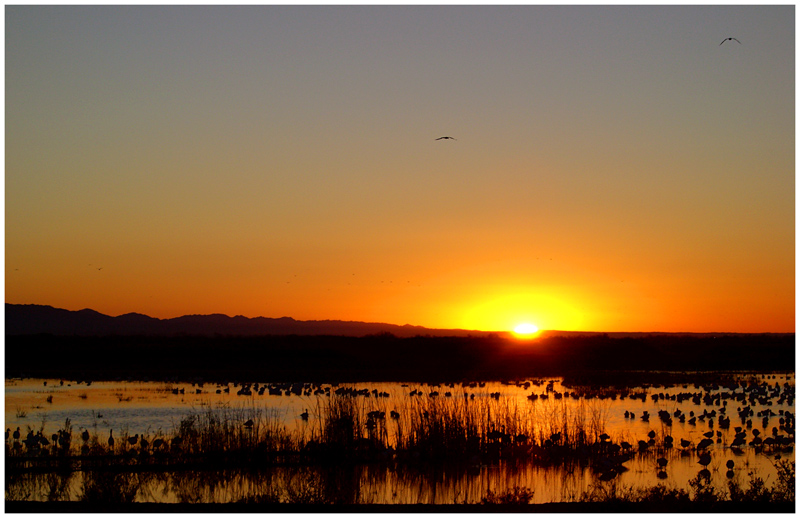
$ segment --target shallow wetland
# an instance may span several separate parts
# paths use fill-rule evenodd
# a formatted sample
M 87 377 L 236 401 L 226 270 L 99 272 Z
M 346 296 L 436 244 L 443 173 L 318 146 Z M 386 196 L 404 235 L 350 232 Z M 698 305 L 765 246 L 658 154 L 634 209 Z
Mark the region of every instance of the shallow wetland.
M 6 379 L 6 501 L 74 501 L 200 503 L 480 504 L 503 495 L 530 503 L 577 502 L 651 490 L 730 494 L 731 483 L 745 490 L 760 479 L 767 488 L 780 483 L 794 463 L 794 374 L 776 373 L 722 374 L 716 382 L 698 372 L 698 383 L 652 384 L 623 388 L 576 385 L 562 377 L 446 384 L 402 383 L 331 384 L 248 382 L 85 381 L 50 379 Z

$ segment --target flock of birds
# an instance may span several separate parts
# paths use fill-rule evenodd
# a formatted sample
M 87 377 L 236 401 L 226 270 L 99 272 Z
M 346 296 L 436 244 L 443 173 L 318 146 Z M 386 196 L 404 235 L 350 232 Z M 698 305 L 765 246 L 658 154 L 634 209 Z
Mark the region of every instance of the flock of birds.
M 352 387 L 311 383 L 262 383 L 234 382 L 230 384 L 217 384 L 212 390 L 218 395 L 231 393 L 231 388 L 236 389 L 234 393 L 238 396 L 306 396 L 328 396 L 335 395 L 339 396 L 358 397 L 388 398 L 392 396 L 388 392 L 375 389 L 357 388 Z M 424 392 L 421 388 L 413 390 L 408 394 L 412 397 L 426 395 L 430 397 L 437 397 L 441 395 L 445 397 L 453 397 L 453 391 L 447 391 L 441 392 L 437 389 L 443 384 L 433 384 L 434 391 Z M 201 395 L 209 392 L 202 381 L 195 381 L 189 390 L 189 394 Z M 485 388 L 486 382 L 464 382 L 459 385 L 463 388 Z M 187 391 L 186 387 L 172 387 L 171 392 L 175 395 L 185 395 Z M 458 385 L 453 383 L 447 383 L 443 386 L 453 389 Z M 499 392 L 490 394 L 491 397 L 496 398 L 500 396 Z M 408 387 L 406 383 L 401 387 Z M 530 381 L 525 387 L 530 386 Z
M 512 383 L 527 391 L 531 386 L 544 387 L 544 392 L 531 394 L 526 398 L 534 404 L 542 400 L 607 398 L 645 402 L 649 399 L 659 408 L 652 417 L 648 410 L 623 410 L 625 420 L 649 423 L 651 419 L 659 419 L 662 433 L 657 443 L 657 433 L 652 429 L 639 441 L 614 440 L 606 433 L 600 434 L 592 448 L 603 453 L 595 465 L 600 478 L 611 478 L 626 470 L 622 464 L 636 453 L 654 455 L 658 476 L 664 479 L 669 461 L 669 450 L 684 456 L 696 454 L 698 463 L 706 470 L 712 461 L 712 454 L 722 449 L 736 456 L 745 454 L 745 448 L 778 458 L 793 451 L 795 430 L 795 412 L 775 407 L 794 405 L 795 386 L 787 382 L 731 382 L 724 385 L 715 384 L 695 385 L 695 391 L 683 384 L 683 390 L 618 392 L 558 392 L 553 381 L 534 380 Z M 382 390 L 310 383 L 232 383 L 237 395 L 245 396 L 263 395 L 284 396 L 325 396 L 389 398 L 390 394 Z M 69 451 L 72 439 L 71 428 L 69 424 L 49 437 L 29 429 L 25 437 L 19 428 L 6 430 L 6 453 L 22 454 L 47 449 Z M 120 451 L 125 454 L 180 451 L 181 437 L 148 439 L 138 434 L 131 437 L 115 438 L 112 429 L 105 441 L 112 452 Z M 560 432 L 553 433 L 538 444 L 522 432 L 512 436 L 503 430 L 490 429 L 486 434 L 485 440 L 492 446 L 523 445 L 535 452 L 564 448 L 568 439 Z M 405 393 L 412 398 L 452 397 L 456 383 L 444 384 L 430 384 L 426 392 L 420 386 Z M 82 456 L 97 451 L 90 448 L 104 442 L 99 438 L 91 438 L 87 429 L 80 433 Z M 367 414 L 366 426 L 369 430 L 387 418 L 386 410 L 374 410 Z M 465 382 L 460 385 L 465 389 L 485 388 L 485 383 Z M 231 384 L 216 386 L 217 394 L 231 393 Z M 689 432 L 689 438 L 673 439 L 673 430 Z M 402 415 L 394 408 L 387 413 L 390 419 L 399 420 Z M 257 425 L 250 419 L 241 424 L 247 430 L 252 431 Z M 702 425 L 709 429 L 699 434 L 700 441 L 691 440 Z M 726 464 L 730 478 L 735 462 L 729 459 Z M 305 422 L 310 417 L 307 409 L 298 416 Z M 463 397 L 474 401 L 475 395 L 463 390 Z M 185 388 L 173 388 L 173 394 L 185 394 Z M 197 382 L 195 392 L 203 392 L 203 382 Z M 683 403 L 694 405 L 687 411 L 678 407 Z M 499 400 L 501 392 L 492 392 L 489 397 Z
M 31 429 L 23 440 L 19 426 L 12 433 L 9 427 L 6 431 L 6 450 L 7 454 L 12 450 L 17 453 L 21 452 L 23 445 L 26 449 L 26 452 L 34 454 L 50 448 L 56 451 L 69 451 L 72 443 L 72 433 L 68 425 L 66 430 L 61 429 L 51 435 L 50 440 L 40 431 L 35 433 Z M 160 437 L 153 440 L 151 444 L 144 436 L 140 437 L 138 433 L 131 437 L 125 438 L 118 443 L 123 446 L 127 445 L 128 449 L 138 446 L 141 452 L 146 452 L 151 446 L 154 451 L 161 449 L 166 445 L 168 440 Z M 79 436 L 83 443 L 80 448 L 81 455 L 89 455 L 91 451 L 90 444 L 91 435 L 88 430 L 83 430 Z M 113 435 L 113 428 L 109 433 L 107 440 L 108 447 L 113 451 L 118 441 Z M 174 445 L 180 445 L 180 437 L 175 437 L 170 442 Z M 9 445 L 9 439 L 13 440 Z
M 785 404 L 793 407 L 795 388 L 787 382 L 782 386 L 777 382 L 771 387 L 766 381 L 759 384 L 731 384 L 725 391 L 715 392 L 720 386 L 711 385 L 706 392 L 668 394 L 660 393 L 651 395 L 655 403 L 663 399 L 679 402 L 689 400 L 696 405 L 717 406 L 713 409 L 703 408 L 702 413 L 690 410 L 688 415 L 677 407 L 672 413 L 663 409 L 658 410 L 658 416 L 665 430 L 672 431 L 674 420 L 696 427 L 707 423 L 709 430 L 700 434 L 702 438 L 696 444 L 691 440 L 682 437 L 677 446 L 671 434 L 664 435 L 659 452 L 663 454 L 656 459 L 658 478 L 667 478 L 666 468 L 669 461 L 663 453 L 675 447 L 682 456 L 696 452 L 698 464 L 702 465 L 701 476 L 710 477 L 708 467 L 712 461 L 712 453 L 716 450 L 715 445 L 720 445 L 737 456 L 743 455 L 745 446 L 752 447 L 755 453 L 772 454 L 777 461 L 783 454 L 792 453 L 795 440 L 795 415 L 793 411 L 780 409 L 776 412 L 768 407 Z M 732 439 L 728 445 L 724 443 L 731 425 L 731 416 L 727 415 L 729 401 L 737 402 L 736 414 L 740 426 L 734 426 Z M 625 470 L 618 461 L 602 466 L 600 477 L 610 479 Z M 655 446 L 655 431 L 648 432 L 648 440 L 638 440 L 638 452 L 645 452 Z M 733 478 L 735 463 L 733 458 L 725 462 L 727 478 Z M 649 422 L 651 415 L 646 409 L 639 414 L 642 422 Z M 623 441 L 618 448 L 624 451 L 633 449 L 633 445 Z M 624 419 L 637 419 L 634 412 L 625 409 Z M 777 426 L 770 427 L 772 417 L 778 417 Z M 756 412 L 753 407 L 757 405 L 765 407 Z M 761 421 L 761 430 L 757 426 L 759 417 Z

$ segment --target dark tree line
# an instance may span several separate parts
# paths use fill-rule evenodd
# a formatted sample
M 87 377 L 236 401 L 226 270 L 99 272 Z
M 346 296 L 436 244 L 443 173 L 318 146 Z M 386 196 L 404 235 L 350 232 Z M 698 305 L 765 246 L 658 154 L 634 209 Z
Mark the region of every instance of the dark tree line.
M 794 371 L 794 335 L 653 336 L 630 338 L 611 338 L 605 335 L 544 338 L 527 343 L 500 337 L 427 337 L 399 338 L 386 334 L 357 338 L 337 336 L 272 336 L 250 337 L 222 336 L 209 337 L 191 336 L 168 337 L 146 336 L 61 336 L 42 334 L 6 336 L 6 377 L 58 377 L 92 380 L 109 379 L 156 379 L 222 381 L 240 380 L 341 382 L 346 381 L 460 381 L 514 379 L 538 376 L 571 376 L 612 371 L 706 371 L 765 370 Z

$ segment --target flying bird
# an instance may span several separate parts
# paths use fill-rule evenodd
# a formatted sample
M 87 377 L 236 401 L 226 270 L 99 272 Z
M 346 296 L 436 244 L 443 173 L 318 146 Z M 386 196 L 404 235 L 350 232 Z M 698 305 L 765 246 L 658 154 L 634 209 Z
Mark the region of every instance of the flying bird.
M 449 136 L 443 136 L 435 139 L 436 140 L 449 139 L 454 140 L 458 140 L 454 138 Z
M 741 44 L 741 42 L 737 39 L 733 37 L 729 37 L 725 39 L 719 44 L 721 45 L 727 41 L 728 41 L 732 40 L 737 42 L 737 43 Z

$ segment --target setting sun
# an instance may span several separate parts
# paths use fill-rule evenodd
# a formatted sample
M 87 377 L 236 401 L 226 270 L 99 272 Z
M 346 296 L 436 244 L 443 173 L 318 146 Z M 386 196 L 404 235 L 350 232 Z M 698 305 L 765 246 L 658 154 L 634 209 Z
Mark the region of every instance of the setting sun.
M 534 326 L 538 330 L 544 329 L 553 330 L 579 330 L 588 325 L 579 307 L 590 307 L 591 304 L 581 300 L 579 296 L 564 288 L 556 295 L 556 288 L 521 290 L 501 285 L 493 287 L 493 292 L 489 290 L 468 295 L 462 297 L 467 308 L 456 322 L 455 327 L 490 331 L 511 330 L 520 335 L 516 330 L 522 324 Z
M 523 323 L 518 325 L 514 328 L 514 332 L 518 335 L 525 336 L 529 336 L 534 334 L 538 332 L 539 330 L 537 326 L 533 324 L 527 323 Z

